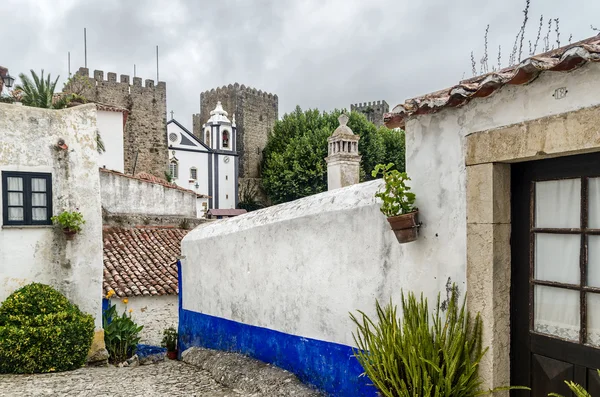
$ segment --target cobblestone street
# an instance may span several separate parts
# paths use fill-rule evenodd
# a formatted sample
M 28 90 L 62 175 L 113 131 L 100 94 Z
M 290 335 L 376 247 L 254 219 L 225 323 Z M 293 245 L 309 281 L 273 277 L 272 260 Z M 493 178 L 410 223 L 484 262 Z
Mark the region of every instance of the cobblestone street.
M 157 364 L 140 366 L 133 368 L 101 367 L 86 367 L 74 371 L 50 374 L 22 375 L 0 375 L 0 396 L 20 397 L 45 396 L 78 396 L 103 397 L 126 396 L 130 397 L 163 396 L 185 396 L 226 397 L 249 396 L 254 395 L 231 390 L 217 383 L 208 372 L 197 367 L 178 361 L 169 360 Z

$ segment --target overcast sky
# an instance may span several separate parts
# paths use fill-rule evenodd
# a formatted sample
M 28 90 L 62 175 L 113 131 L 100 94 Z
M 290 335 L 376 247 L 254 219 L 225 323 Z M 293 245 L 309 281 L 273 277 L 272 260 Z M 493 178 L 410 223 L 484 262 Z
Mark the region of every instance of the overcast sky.
M 156 79 L 155 45 L 160 45 L 160 79 L 167 82 L 167 109 L 175 111 L 175 118 L 191 129 L 191 114 L 199 112 L 199 95 L 201 91 L 236 82 L 278 95 L 280 117 L 297 106 L 326 110 L 348 107 L 352 103 L 385 99 L 392 107 L 408 98 L 454 85 L 464 76 L 471 77 L 470 51 L 474 50 L 478 61 L 483 54 L 483 38 L 486 25 L 490 23 L 489 44 L 490 66 L 497 63 L 498 45 L 502 45 L 503 66 L 506 66 L 515 36 L 521 25 L 525 0 L 484 1 L 476 0 L 162 0 L 135 1 L 129 0 L 78 1 L 74 0 L 2 0 L 0 65 L 7 67 L 13 76 L 34 69 L 61 76 L 61 83 L 68 74 L 67 53 L 71 51 L 71 72 L 84 65 L 83 28 L 87 28 L 88 66 L 91 71 L 95 69 L 133 75 L 133 65 L 137 64 L 137 77 Z M 590 25 L 600 25 L 600 0 L 532 0 L 526 37 L 535 40 L 540 15 L 560 19 L 561 44 L 566 44 L 570 33 L 575 41 L 594 35 Z

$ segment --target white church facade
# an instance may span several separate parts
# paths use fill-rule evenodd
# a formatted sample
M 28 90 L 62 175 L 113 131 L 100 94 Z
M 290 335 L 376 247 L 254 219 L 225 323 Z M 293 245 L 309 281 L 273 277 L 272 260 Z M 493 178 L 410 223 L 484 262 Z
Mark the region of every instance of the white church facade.
M 181 187 L 195 191 L 198 195 L 198 216 L 202 215 L 210 209 L 236 209 L 238 202 L 238 155 L 236 151 L 236 132 L 235 117 L 230 121 L 227 114 L 219 101 L 214 110 L 210 112 L 211 118 L 202 126 L 203 142 L 173 118 L 167 122 L 167 139 L 169 151 L 169 168 L 173 183 Z

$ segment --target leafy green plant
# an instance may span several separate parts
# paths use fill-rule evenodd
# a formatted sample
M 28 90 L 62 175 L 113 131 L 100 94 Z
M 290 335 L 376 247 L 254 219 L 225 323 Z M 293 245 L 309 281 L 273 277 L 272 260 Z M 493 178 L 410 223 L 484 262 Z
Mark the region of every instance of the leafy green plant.
M 376 301 L 377 322 L 373 321 L 364 313 L 360 311 L 358 317 L 350 314 L 351 319 L 357 326 L 357 332 L 353 335 L 356 345 L 355 356 L 374 385 L 385 397 L 448 396 L 456 397 L 473 396 L 490 392 L 510 389 L 509 387 L 486 391 L 481 390 L 482 380 L 478 373 L 479 364 L 487 350 L 482 347 L 482 323 L 479 314 L 473 319 L 465 308 L 465 301 L 459 306 L 457 292 L 454 288 L 447 304 L 447 311 L 443 314 L 439 294 L 436 309 L 431 315 L 426 299 L 421 295 L 419 301 L 412 292 L 406 298 L 402 292 L 402 306 L 403 318 L 398 317 L 397 308 L 391 303 L 383 307 Z M 528 389 L 522 387 L 513 388 Z
M 380 211 L 388 217 L 392 217 L 416 211 L 414 204 L 416 197 L 414 193 L 410 192 L 410 187 L 405 183 L 411 180 L 405 172 L 400 172 L 393 168 L 394 164 L 390 163 L 386 165 L 382 164 L 378 164 L 372 172 L 372 176 L 377 177 L 381 172 L 385 184 L 383 188 L 374 195 L 383 201 Z
M 167 348 L 168 351 L 173 352 L 177 350 L 177 341 L 178 335 L 177 331 L 174 327 L 170 327 L 166 329 L 165 329 L 163 333 L 163 338 L 161 344 L 161 346 Z
M 19 77 L 22 83 L 15 85 L 15 90 L 18 90 L 22 92 L 22 97 L 21 101 L 24 105 L 29 106 L 43 108 L 54 108 L 53 101 L 54 93 L 59 77 L 52 81 L 49 73 L 45 80 L 43 68 L 40 77 L 31 69 L 31 78 L 23 73 L 19 74 Z
M 125 309 L 121 316 L 117 312 L 116 304 L 110 303 L 108 309 L 103 312 L 103 322 L 105 346 L 109 354 L 109 362 L 115 364 L 123 362 L 134 355 L 140 340 L 139 334 L 144 326 L 139 326 L 131 319 L 132 309 Z M 113 290 L 106 296 L 109 300 L 114 294 Z M 128 298 L 122 300 L 123 304 L 128 304 Z
M 167 182 L 172 183 L 173 181 L 173 176 L 171 172 L 170 171 L 168 172 L 165 171 L 164 173 L 165 179 Z
M 580 385 L 572 381 L 565 381 L 565 383 L 576 397 L 591 397 L 590 393 L 587 391 Z M 554 397 L 563 397 L 562 395 L 555 393 L 550 393 L 549 396 Z M 600 375 L 600 370 L 597 370 L 599 377 Z
M 63 295 L 48 285 L 33 283 L 21 288 L 11 294 L 0 306 L 0 373 L 35 373 L 73 370 L 84 365 L 91 345 L 94 333 L 94 320 L 91 315 L 83 313 Z
M 51 217 L 52 223 L 59 225 L 64 230 L 72 232 L 80 232 L 85 221 L 82 214 L 78 211 L 64 211 L 56 216 Z

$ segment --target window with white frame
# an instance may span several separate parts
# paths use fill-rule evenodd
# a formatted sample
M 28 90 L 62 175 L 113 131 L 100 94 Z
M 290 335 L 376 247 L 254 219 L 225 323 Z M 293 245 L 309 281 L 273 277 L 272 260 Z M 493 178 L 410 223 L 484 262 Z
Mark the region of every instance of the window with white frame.
M 47 225 L 51 224 L 52 208 L 52 181 L 51 174 L 47 173 L 36 173 L 16 172 L 2 171 L 2 195 L 3 225 Z
M 193 180 L 197 180 L 197 171 L 196 167 L 191 167 L 190 170 L 190 179 Z
M 170 163 L 170 172 L 171 176 L 173 179 L 177 179 L 178 177 L 178 165 L 177 161 L 173 160 Z

